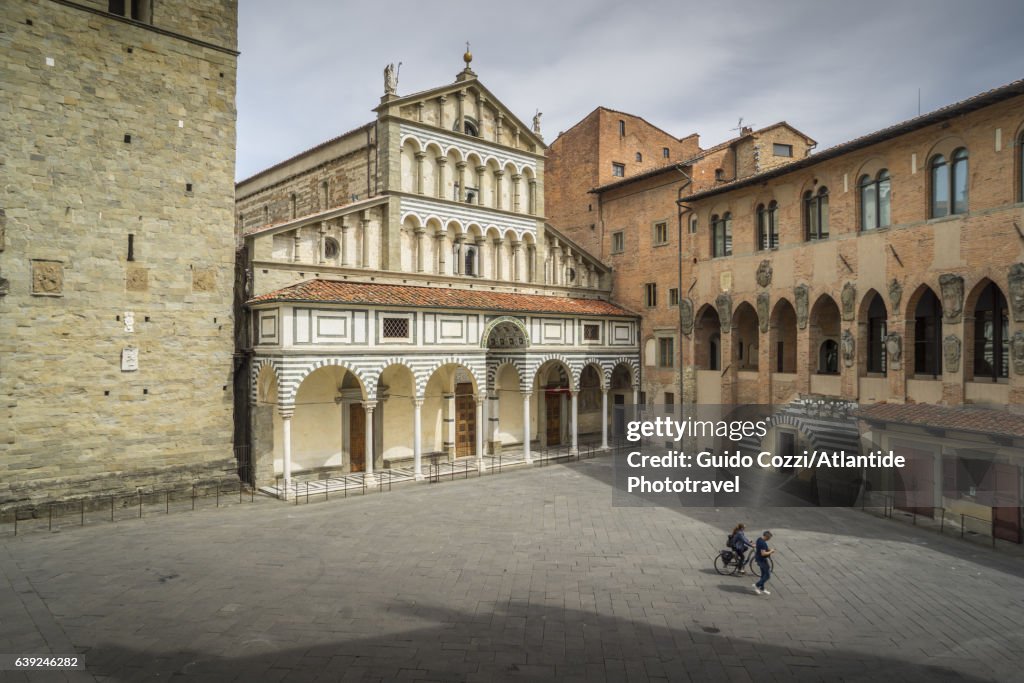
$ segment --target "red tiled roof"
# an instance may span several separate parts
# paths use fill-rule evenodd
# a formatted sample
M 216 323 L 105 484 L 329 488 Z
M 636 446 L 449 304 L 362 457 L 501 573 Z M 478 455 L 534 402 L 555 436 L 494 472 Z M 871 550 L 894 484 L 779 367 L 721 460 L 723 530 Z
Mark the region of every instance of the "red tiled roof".
M 1003 436 L 1016 437 L 1024 437 L 1024 415 L 1019 415 L 1000 410 L 960 407 L 949 407 L 930 404 L 901 404 L 880 403 L 860 408 L 853 415 L 870 422 L 887 422 Z
M 319 279 L 311 279 L 289 287 L 255 297 L 247 301 L 249 305 L 271 302 L 311 302 L 422 307 L 456 309 L 493 310 L 536 313 L 558 313 L 582 315 L 621 316 L 637 317 L 632 313 L 607 301 L 599 300 L 463 289 L 365 283 Z

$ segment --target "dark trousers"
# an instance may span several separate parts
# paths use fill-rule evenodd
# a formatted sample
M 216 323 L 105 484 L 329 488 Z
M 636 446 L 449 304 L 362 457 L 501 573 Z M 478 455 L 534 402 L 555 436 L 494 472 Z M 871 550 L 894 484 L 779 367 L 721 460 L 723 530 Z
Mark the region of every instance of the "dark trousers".
M 768 562 L 758 557 L 757 560 L 761 574 L 761 578 L 756 584 L 758 588 L 763 589 L 765 584 L 769 579 L 771 575 L 771 570 Z

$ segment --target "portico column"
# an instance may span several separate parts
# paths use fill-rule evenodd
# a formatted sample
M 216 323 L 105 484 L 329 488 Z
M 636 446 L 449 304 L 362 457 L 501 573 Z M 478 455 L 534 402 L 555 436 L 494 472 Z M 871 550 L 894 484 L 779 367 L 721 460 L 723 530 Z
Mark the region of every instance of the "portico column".
M 608 404 L 608 387 L 601 387 L 602 399 L 602 404 L 601 415 L 602 419 L 601 424 L 602 433 L 601 444 L 601 450 L 608 450 L 608 414 L 607 410 Z
M 416 242 L 416 272 L 420 273 L 424 272 L 424 237 L 426 230 L 423 228 L 416 228 L 414 231 Z
M 487 166 L 481 165 L 475 168 L 477 176 L 477 204 L 482 206 L 484 202 L 483 191 L 483 182 L 484 174 Z
M 350 226 L 346 223 L 345 218 L 341 218 L 341 242 L 340 246 L 341 258 L 341 266 L 346 267 L 350 266 L 350 257 L 349 232 Z
M 321 221 L 320 224 L 318 240 L 318 263 L 326 263 L 325 250 L 325 241 L 328 228 L 328 224 L 327 221 Z
M 489 402 L 487 408 L 489 449 L 492 455 L 498 455 L 501 446 L 498 439 L 500 412 L 499 396 L 497 391 L 490 391 L 488 398 Z
M 444 434 L 444 450 L 451 462 L 455 459 L 456 451 L 456 445 L 455 440 L 456 436 L 455 413 L 455 394 L 444 394 L 443 397 L 445 403 Z
M 440 231 L 436 236 L 438 246 L 437 273 L 441 275 L 446 274 L 446 262 L 447 244 L 446 233 Z
M 530 450 L 530 435 L 531 431 L 530 424 L 530 402 L 531 392 L 527 391 L 522 391 L 523 403 L 523 449 L 526 462 L 531 463 L 533 462 Z
M 463 246 L 465 239 L 463 235 L 458 235 L 455 239 L 455 247 L 453 256 L 452 271 L 451 275 L 456 275 L 463 274 L 464 268 L 464 253 Z
M 520 182 L 522 178 L 521 174 L 516 173 L 511 176 L 512 182 L 512 211 L 516 212 L 520 212 Z
M 367 217 L 360 220 L 362 231 L 362 253 L 361 266 L 364 268 L 370 268 L 369 229 L 370 220 Z
M 444 198 L 445 178 L 445 170 L 447 163 L 447 157 L 437 157 L 436 160 L 438 167 L 436 195 L 439 198 Z
M 519 283 L 521 280 L 520 251 L 522 242 L 518 240 L 511 240 L 512 255 L 511 259 L 512 263 L 512 280 Z
M 494 240 L 494 258 L 495 262 L 494 267 L 494 279 L 499 280 L 503 279 L 503 270 L 502 266 L 503 254 L 503 248 L 504 240 L 500 238 Z
M 456 201 L 464 202 L 467 195 L 466 190 L 466 167 L 467 165 L 465 161 L 457 161 L 456 166 L 458 173 L 458 181 L 459 185 L 458 194 Z
M 476 450 L 478 466 L 478 471 L 483 472 L 484 468 L 484 462 L 483 458 L 484 452 L 484 441 L 483 437 L 484 427 L 484 419 L 483 410 L 486 396 L 475 395 L 476 409 Z
M 536 246 L 534 245 L 528 244 L 526 253 L 525 276 L 525 281 L 533 283 L 536 279 Z
M 414 409 L 413 418 L 413 427 L 414 431 L 413 440 L 414 466 L 414 476 L 416 480 L 422 480 L 424 477 L 422 471 L 422 436 L 421 409 L 424 402 L 424 398 L 413 398 L 413 405 Z
M 578 454 L 578 426 L 577 422 L 578 412 L 578 391 L 570 391 L 571 403 L 571 434 L 570 432 L 571 443 L 570 454 Z
M 377 402 L 375 401 L 366 401 L 363 403 L 365 414 L 365 469 L 364 480 L 371 485 L 375 483 L 374 466 L 374 426 L 373 415 Z
M 499 169 L 494 172 L 495 184 L 495 208 L 502 209 L 502 198 L 503 178 L 505 174 L 504 170 Z
M 633 388 L 633 399 L 634 411 L 639 411 L 639 385 L 633 385 L 632 390 Z M 637 415 L 637 419 L 639 419 Z
M 421 195 L 424 194 L 424 164 L 426 156 L 425 152 L 420 151 L 415 153 L 415 158 L 417 162 L 416 181 L 416 192 Z
M 536 188 L 537 182 L 535 179 L 531 179 L 528 184 L 529 188 L 528 203 L 529 214 L 537 214 L 537 200 L 536 202 L 537 195 Z
M 282 421 L 283 466 L 284 485 L 283 488 L 284 494 L 282 497 L 287 500 L 289 495 L 289 489 L 291 482 L 291 421 L 293 414 L 293 409 L 283 409 L 279 411 Z
M 475 240 L 476 248 L 475 277 L 484 277 L 482 265 L 483 263 L 483 248 L 487 241 L 485 237 L 480 237 Z

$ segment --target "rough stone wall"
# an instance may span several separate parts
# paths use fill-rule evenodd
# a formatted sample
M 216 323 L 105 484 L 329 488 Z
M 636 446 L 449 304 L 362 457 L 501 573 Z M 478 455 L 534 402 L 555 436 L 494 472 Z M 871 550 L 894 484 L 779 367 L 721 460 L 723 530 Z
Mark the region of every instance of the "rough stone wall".
M 3 2 L 0 77 L 4 85 L 2 160 L 5 182 L 2 208 L 6 221 L 0 240 L 0 277 L 9 282 L 0 309 L 0 507 L 45 500 L 130 491 L 234 473 L 231 394 L 235 108 L 235 2 L 188 0 L 174 11 L 204 25 L 204 38 L 225 47 L 214 49 L 102 14 L 50 1 Z M 137 354 L 137 371 L 122 371 L 123 362 Z
M 1008 381 L 971 382 L 972 299 L 989 280 L 995 283 L 1010 300 L 1009 275 L 1012 265 L 1024 262 L 1024 244 L 1015 225 L 1024 224 L 1015 138 L 1024 124 L 1024 97 L 1018 97 L 915 132 L 747 187 L 692 202 L 700 230 L 685 239 L 684 282 L 697 282 L 692 293 L 696 309 L 712 303 L 723 289 L 730 292 L 734 312 L 743 300 L 756 307 L 758 294 L 769 294 L 771 310 L 785 297 L 801 314 L 794 289 L 806 284 L 810 311 L 807 327 L 797 327 L 796 391 L 809 392 L 819 353 L 812 343 L 814 305 L 826 294 L 841 306 L 844 285 L 851 282 L 856 289 L 851 317 L 840 324 L 855 339 L 856 361 L 849 367 L 840 361 L 842 398 L 854 400 L 924 401 L 940 393 L 925 386 L 932 377 L 914 378 L 912 350 L 914 307 L 925 285 L 941 298 L 940 275 L 951 274 L 964 278 L 963 316 L 956 322 L 945 322 L 941 336 L 956 336 L 962 354 L 956 370 L 946 365 L 940 379 L 942 402 L 953 405 L 971 402 L 1019 406 L 1024 398 L 1024 376 L 1011 367 Z M 928 158 L 937 151 L 948 153 L 962 145 L 969 151 L 969 213 L 937 219 L 928 219 Z M 898 365 L 891 363 L 886 377 L 874 377 L 879 387 L 866 394 L 861 388 L 865 379 L 866 303 L 874 292 L 880 293 L 888 311 L 888 333 L 901 335 L 902 357 Z M 892 178 L 892 226 L 882 230 L 860 231 L 857 179 L 863 172 L 887 168 Z M 803 192 L 828 187 L 830 238 L 819 242 L 805 242 L 802 209 Z M 756 205 L 774 200 L 779 203 L 780 246 L 777 251 L 756 251 Z M 709 216 L 729 211 L 733 214 L 733 257 L 711 258 Z M 771 264 L 772 280 L 766 288 L 758 284 L 755 277 L 762 260 Z M 774 366 L 773 356 L 761 355 L 760 371 L 763 387 L 770 387 L 768 368 Z M 1014 316 L 1011 301 L 1009 336 L 1024 328 L 1024 319 Z M 686 363 L 692 363 L 696 349 L 691 345 L 685 349 Z M 762 352 L 768 352 L 767 332 L 762 332 Z M 898 300 L 892 293 L 894 280 L 899 286 Z M 728 334 L 723 334 L 723 354 L 726 350 Z
M 367 147 L 359 144 L 365 138 L 365 134 L 356 134 L 360 140 L 355 141 L 357 148 L 340 155 L 311 168 L 300 171 L 260 188 L 259 178 L 239 184 L 236 208 L 236 222 L 241 231 L 278 223 L 317 212 L 351 203 L 354 197 L 361 199 L 367 198 Z

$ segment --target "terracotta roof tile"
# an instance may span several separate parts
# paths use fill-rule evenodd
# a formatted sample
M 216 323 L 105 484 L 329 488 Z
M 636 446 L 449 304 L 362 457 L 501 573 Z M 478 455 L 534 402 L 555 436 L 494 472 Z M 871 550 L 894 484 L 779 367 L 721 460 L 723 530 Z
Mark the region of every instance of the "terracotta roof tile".
M 1004 436 L 1024 438 L 1024 415 L 1013 414 L 1002 410 L 967 407 L 949 407 L 930 404 L 901 404 L 880 403 L 863 407 L 853 413 L 855 416 L 870 422 L 887 422 Z
M 276 291 L 260 295 L 249 300 L 249 305 L 271 302 L 311 302 L 422 307 L 456 309 L 493 310 L 534 313 L 558 313 L 580 315 L 622 316 L 637 317 L 633 313 L 606 301 L 601 300 L 462 289 L 365 283 L 319 279 L 312 279 Z

